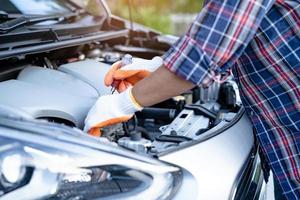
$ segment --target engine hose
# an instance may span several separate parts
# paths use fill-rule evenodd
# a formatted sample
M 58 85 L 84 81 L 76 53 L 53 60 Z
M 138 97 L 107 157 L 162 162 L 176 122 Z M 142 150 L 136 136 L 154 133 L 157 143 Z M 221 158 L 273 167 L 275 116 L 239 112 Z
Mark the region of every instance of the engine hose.
M 136 131 L 141 132 L 142 136 L 147 139 L 153 141 L 154 139 L 155 138 L 151 137 L 151 135 L 145 128 L 138 126 L 136 127 Z
M 137 112 L 136 114 L 138 118 L 147 119 L 151 119 L 168 120 L 172 120 L 176 117 L 178 113 L 177 113 L 176 109 L 172 109 L 158 108 L 144 108 L 141 112 Z

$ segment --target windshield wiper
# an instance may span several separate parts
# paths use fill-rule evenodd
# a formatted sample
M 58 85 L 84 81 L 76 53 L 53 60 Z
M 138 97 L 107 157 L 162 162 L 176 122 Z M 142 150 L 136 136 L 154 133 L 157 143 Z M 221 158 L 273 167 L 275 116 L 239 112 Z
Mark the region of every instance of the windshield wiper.
M 7 19 L 9 15 L 8 14 L 6 11 L 0 10 L 0 19 Z
M 44 21 L 53 20 L 64 20 L 69 19 L 69 18 L 78 16 L 78 15 L 82 13 L 76 12 L 72 13 L 69 13 L 61 15 L 55 15 L 43 16 L 33 17 L 23 16 L 13 19 L 12 19 L 0 24 L 0 33 L 6 33 L 16 28 L 28 25 L 39 23 Z

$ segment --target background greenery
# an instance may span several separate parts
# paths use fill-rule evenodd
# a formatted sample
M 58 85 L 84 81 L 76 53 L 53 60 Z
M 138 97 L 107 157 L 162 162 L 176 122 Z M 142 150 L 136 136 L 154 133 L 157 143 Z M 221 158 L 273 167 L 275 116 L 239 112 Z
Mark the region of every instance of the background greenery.
M 172 20 L 171 16 L 177 13 L 198 13 L 201 9 L 204 0 L 106 0 L 109 6 L 114 14 L 128 19 L 129 17 L 128 5 L 128 1 L 130 1 L 132 6 L 132 11 L 133 21 L 140 23 L 152 28 L 160 31 L 164 33 L 171 34 L 174 32 L 172 25 Z

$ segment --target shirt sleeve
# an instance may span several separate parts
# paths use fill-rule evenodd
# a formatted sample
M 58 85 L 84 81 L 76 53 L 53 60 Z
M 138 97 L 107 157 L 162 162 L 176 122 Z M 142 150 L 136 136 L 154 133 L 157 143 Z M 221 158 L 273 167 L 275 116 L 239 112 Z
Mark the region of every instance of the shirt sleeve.
M 179 76 L 198 85 L 229 69 L 234 64 L 245 49 L 250 41 L 254 36 L 262 20 L 270 7 L 274 4 L 275 0 L 209 0 L 190 27 L 186 34 L 179 39 L 163 56 L 164 64 L 167 68 Z

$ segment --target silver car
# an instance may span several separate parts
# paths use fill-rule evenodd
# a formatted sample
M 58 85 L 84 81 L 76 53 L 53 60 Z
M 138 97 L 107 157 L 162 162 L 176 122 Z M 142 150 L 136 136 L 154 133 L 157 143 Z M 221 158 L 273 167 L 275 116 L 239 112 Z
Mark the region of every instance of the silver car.
M 96 9 L 85 8 L 72 1 L 58 0 L 27 0 L 21 1 L 3 0 L 0 6 L 0 64 L 0 195 L 0 199 L 171 199 L 179 200 L 186 199 L 265 199 L 266 184 L 263 176 L 261 163 L 251 125 L 241 104 L 236 84 L 232 78 L 221 84 L 215 83 L 208 88 L 197 87 L 188 92 L 137 113 L 129 122 L 113 125 L 102 130 L 102 136 L 98 138 L 90 136 L 82 131 L 84 120 L 88 111 L 99 96 L 111 93 L 111 89 L 104 86 L 103 80 L 112 63 L 121 59 L 128 54 L 136 58 L 147 59 L 162 55 L 177 38 L 163 35 L 155 31 L 112 15 L 104 1 L 97 1 Z

